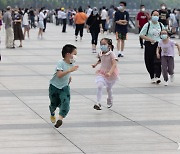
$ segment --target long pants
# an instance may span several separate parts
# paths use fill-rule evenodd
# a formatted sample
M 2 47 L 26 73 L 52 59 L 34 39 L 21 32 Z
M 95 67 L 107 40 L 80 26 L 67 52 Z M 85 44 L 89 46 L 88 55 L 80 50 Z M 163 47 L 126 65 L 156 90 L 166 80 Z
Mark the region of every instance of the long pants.
M 90 31 L 92 38 L 92 39 L 91 43 L 97 45 L 97 43 L 99 32 L 94 31 Z
M 45 32 L 46 28 L 47 19 L 45 19 L 43 20 L 44 26 L 43 32 Z
M 62 32 L 66 32 L 66 28 L 67 20 L 66 19 L 62 19 L 63 27 L 62 28 Z
M 164 80 L 164 81 L 168 81 L 168 72 L 169 74 L 169 75 L 173 75 L 174 73 L 174 57 L 170 56 L 162 56 L 161 58 L 162 72 Z
M 13 47 L 13 43 L 14 37 L 13 29 L 10 27 L 11 28 L 7 28 L 6 31 L 6 48 L 8 48 Z
M 96 80 L 97 88 L 97 102 L 100 103 L 102 98 L 102 93 L 103 87 L 106 87 L 107 92 L 108 96 L 107 100 L 107 104 L 112 104 L 113 100 L 112 92 L 112 88 L 115 83 L 115 81 L 108 82 L 105 78 L 101 76 L 97 76 Z
M 83 37 L 83 34 L 84 24 L 76 24 L 75 35 L 76 36 L 78 36 L 79 31 L 80 33 L 80 37 Z
M 106 26 L 105 28 L 106 22 L 106 20 L 101 20 L 103 31 L 107 31 Z
M 66 86 L 61 89 L 59 89 L 54 86 L 50 84 L 49 89 L 49 93 L 50 103 L 49 107 L 50 113 L 53 117 L 55 115 L 55 111 L 58 106 L 59 110 L 59 115 L 63 116 L 61 117 L 66 117 L 66 116 L 68 113 L 70 109 L 70 87 L 68 86 Z
M 156 51 L 158 44 L 157 42 L 153 44 L 150 43 L 152 42 L 146 41 L 145 42 L 145 48 L 144 57 L 146 68 L 149 74 L 151 79 L 156 78 L 160 78 L 161 72 L 161 62 L 158 58 L 157 60 L 156 54 Z
M 30 16 L 30 19 L 31 23 L 30 21 L 31 28 L 34 27 L 35 29 L 36 25 L 35 27 L 35 21 L 34 16 Z
M 139 36 L 140 45 L 143 46 L 143 39 L 140 37 Z M 140 32 L 142 28 L 139 28 L 139 34 Z

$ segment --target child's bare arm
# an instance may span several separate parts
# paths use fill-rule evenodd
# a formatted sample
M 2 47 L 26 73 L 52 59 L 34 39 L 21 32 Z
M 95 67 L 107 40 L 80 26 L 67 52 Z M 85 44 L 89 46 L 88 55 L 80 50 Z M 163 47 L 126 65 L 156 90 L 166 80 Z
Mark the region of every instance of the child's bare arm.
M 175 47 L 176 45 L 179 53 L 179 57 L 180 55 L 180 45 L 177 43 L 175 43 Z
M 70 70 L 64 71 L 60 71 L 62 70 L 57 71 L 57 75 L 60 79 L 61 78 L 68 74 L 69 73 L 73 72 L 77 70 L 79 66 L 74 66 L 69 69 Z
M 91 66 L 94 68 L 99 64 L 102 62 L 99 60 L 94 64 Z

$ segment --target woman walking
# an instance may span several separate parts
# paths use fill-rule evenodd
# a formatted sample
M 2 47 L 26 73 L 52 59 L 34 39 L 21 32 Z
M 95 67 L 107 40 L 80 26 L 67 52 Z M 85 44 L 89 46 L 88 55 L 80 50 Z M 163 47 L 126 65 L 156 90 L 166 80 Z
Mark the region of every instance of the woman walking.
M 98 9 L 95 7 L 94 7 L 91 13 L 91 14 L 87 20 L 88 30 L 89 28 L 92 38 L 92 42 L 91 40 L 92 46 L 92 53 L 96 53 L 96 47 L 98 39 L 98 36 L 100 32 L 100 29 L 102 32 L 103 28 L 102 30 L 101 18 L 98 12 Z
M 19 10 L 20 9 L 16 8 L 13 15 L 13 23 L 14 37 L 14 43 L 15 45 L 15 40 L 19 40 L 20 42 L 19 48 L 20 47 L 22 47 L 22 40 L 24 40 L 24 37 L 21 25 L 22 21 L 22 17 L 19 12 Z
M 27 32 L 27 34 L 29 39 L 29 33 L 30 27 L 29 22 L 28 9 L 26 8 L 24 12 L 23 20 L 24 34 L 24 40 Z
M 162 29 L 165 29 L 164 25 L 162 23 L 158 22 L 159 18 L 159 13 L 157 10 L 153 10 L 151 14 L 151 21 L 145 24 L 142 29 L 139 35 L 140 35 L 141 38 L 145 40 L 145 52 L 144 56 L 146 68 L 149 74 L 151 79 L 151 83 L 155 83 L 159 84 L 161 82 L 160 78 L 161 72 L 161 64 L 160 60 L 157 59 L 156 55 L 156 51 L 158 44 L 158 43 L 161 39 L 160 38 L 160 31 L 161 33 Z
M 79 7 L 78 12 L 75 16 L 74 19 L 75 25 L 76 23 L 75 34 L 75 41 L 77 41 L 78 34 L 80 31 L 80 40 L 82 40 L 83 34 L 84 25 L 87 19 L 87 15 L 83 12 L 82 7 Z
M 43 38 L 43 34 L 44 24 L 44 20 L 46 17 L 46 15 L 44 15 L 43 10 L 43 8 L 41 8 L 39 12 L 38 19 L 39 19 L 38 24 L 39 30 L 38 34 L 38 38 L 40 38 L 41 35 L 41 40 Z

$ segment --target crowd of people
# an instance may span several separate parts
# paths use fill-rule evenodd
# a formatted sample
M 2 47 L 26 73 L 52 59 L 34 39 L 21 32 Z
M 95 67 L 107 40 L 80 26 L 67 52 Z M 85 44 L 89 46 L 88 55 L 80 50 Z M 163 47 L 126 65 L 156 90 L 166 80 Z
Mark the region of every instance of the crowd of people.
M 19 48 L 23 46 L 22 42 L 25 38 L 27 33 L 28 39 L 30 36 L 30 29 L 38 27 L 39 28 L 38 35 L 38 39 L 43 38 L 43 34 L 46 30 L 46 25 L 47 21 L 54 22 L 57 26 L 62 25 L 62 33 L 67 33 L 66 29 L 67 25 L 74 27 L 74 31 L 75 41 L 78 41 L 78 36 L 80 32 L 80 41 L 83 41 L 83 32 L 85 28 L 91 36 L 92 53 L 97 53 L 98 34 L 103 33 L 114 33 L 114 37 L 116 38 L 116 45 L 117 55 L 113 52 L 114 47 L 111 39 L 107 38 L 103 38 L 100 42 L 100 47 L 101 51 L 98 55 L 98 59 L 97 63 L 92 65 L 93 69 L 99 64 L 101 64 L 100 70 L 97 71 L 97 76 L 96 80 L 97 88 L 97 101 L 93 108 L 97 110 L 101 110 L 101 105 L 102 89 L 105 85 L 108 94 L 107 103 L 108 108 L 112 107 L 113 103 L 112 88 L 118 78 L 118 70 L 117 65 L 118 57 L 124 57 L 125 41 L 127 38 L 130 17 L 129 12 L 126 8 L 127 2 L 121 1 L 118 7 L 111 6 L 107 8 L 104 6 L 100 9 L 88 6 L 84 11 L 82 7 L 75 9 L 66 9 L 62 7 L 58 9 L 50 11 L 43 8 L 38 10 L 28 9 L 22 9 L 16 8 L 12 9 L 9 5 L 3 15 L 0 12 L 0 31 L 3 22 L 5 24 L 6 38 L 6 48 L 14 49 L 16 40 L 20 41 Z M 162 4 L 160 10 L 153 10 L 150 14 L 146 9 L 145 5 L 140 5 L 140 10 L 137 14 L 136 19 L 137 26 L 139 30 L 139 42 L 142 49 L 144 48 L 144 59 L 146 68 L 150 76 L 151 82 L 158 84 L 161 82 L 160 77 L 162 72 L 164 80 L 164 85 L 168 86 L 168 73 L 170 76 L 170 81 L 174 82 L 174 46 L 177 46 L 180 56 L 180 46 L 170 38 L 174 38 L 177 34 L 179 30 L 180 20 L 180 10 L 178 9 L 169 10 L 165 4 Z M 75 71 L 79 68 L 75 64 L 75 57 L 77 53 L 76 46 L 68 44 L 63 47 L 62 52 L 63 61 L 59 61 L 54 75 L 50 82 L 49 93 L 49 97 L 51 103 L 49 107 L 51 115 L 51 120 L 57 128 L 62 125 L 62 121 L 69 111 L 70 98 L 69 83 L 71 82 L 70 73 Z M 60 108 L 59 117 L 56 122 L 55 111 L 58 106 Z M 64 100 L 62 104 L 62 99 Z

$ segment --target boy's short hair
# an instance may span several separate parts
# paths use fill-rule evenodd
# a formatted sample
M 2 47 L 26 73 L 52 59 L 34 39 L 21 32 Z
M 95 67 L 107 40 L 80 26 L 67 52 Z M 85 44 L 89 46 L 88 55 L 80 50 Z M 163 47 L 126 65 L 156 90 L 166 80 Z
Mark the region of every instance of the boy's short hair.
M 66 54 L 69 53 L 71 54 L 75 49 L 77 49 L 74 45 L 68 44 L 66 44 L 62 49 L 62 57 L 65 58 Z
M 125 7 L 127 4 L 127 3 L 123 1 L 121 1 L 120 4 L 123 4 Z

